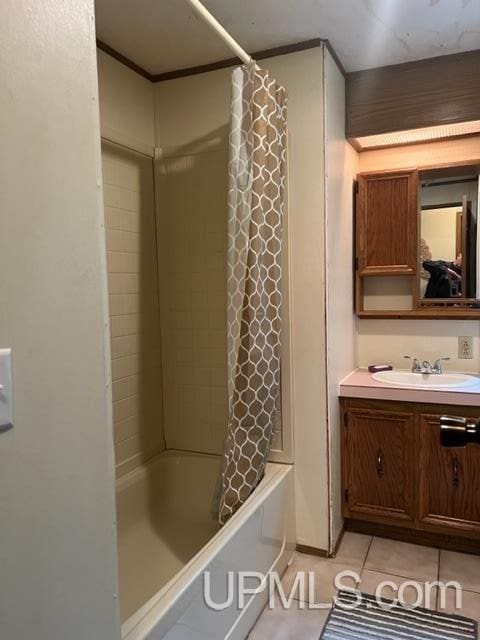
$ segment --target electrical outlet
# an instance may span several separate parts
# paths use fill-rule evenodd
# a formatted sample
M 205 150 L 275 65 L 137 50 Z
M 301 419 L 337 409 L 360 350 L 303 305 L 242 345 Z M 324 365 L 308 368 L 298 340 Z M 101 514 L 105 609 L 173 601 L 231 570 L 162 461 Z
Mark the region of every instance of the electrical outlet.
M 473 336 L 459 336 L 458 341 L 458 355 L 459 359 L 473 359 Z

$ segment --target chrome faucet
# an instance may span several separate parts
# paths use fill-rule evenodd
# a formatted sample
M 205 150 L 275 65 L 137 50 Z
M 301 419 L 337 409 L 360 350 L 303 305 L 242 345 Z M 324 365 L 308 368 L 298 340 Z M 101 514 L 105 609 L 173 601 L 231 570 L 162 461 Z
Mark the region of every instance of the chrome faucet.
M 442 362 L 450 359 L 449 357 L 445 357 L 439 358 L 434 361 L 433 365 L 428 361 L 424 361 L 420 364 L 418 359 L 408 355 L 405 355 L 404 358 L 412 360 L 411 373 L 428 374 L 442 374 L 443 372 Z

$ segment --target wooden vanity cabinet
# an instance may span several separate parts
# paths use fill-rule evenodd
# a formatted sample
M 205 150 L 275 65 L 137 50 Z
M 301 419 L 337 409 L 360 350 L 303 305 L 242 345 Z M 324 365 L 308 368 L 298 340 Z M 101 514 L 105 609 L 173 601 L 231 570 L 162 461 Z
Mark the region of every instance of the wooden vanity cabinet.
M 341 402 L 342 412 L 342 449 L 343 513 L 348 528 L 380 535 L 394 532 L 392 536 L 434 544 L 437 538 L 440 545 L 447 546 L 448 538 L 468 538 L 468 549 L 480 547 L 480 446 L 471 446 L 464 449 L 445 449 L 440 446 L 439 435 L 440 416 L 445 414 L 470 417 L 477 420 L 480 413 L 480 407 L 466 407 L 427 405 L 414 403 L 343 398 Z
M 417 169 L 403 171 L 359 174 L 358 179 L 357 214 L 357 247 L 358 273 L 359 277 L 384 275 L 415 275 L 417 271 L 418 201 L 419 181 Z

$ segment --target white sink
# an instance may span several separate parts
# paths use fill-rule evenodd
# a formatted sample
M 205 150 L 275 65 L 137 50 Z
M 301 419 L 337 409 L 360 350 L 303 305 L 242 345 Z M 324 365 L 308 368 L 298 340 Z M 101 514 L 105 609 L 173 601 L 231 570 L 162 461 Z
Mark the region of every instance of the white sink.
M 372 377 L 378 382 L 384 383 L 406 388 L 443 390 L 456 389 L 465 387 L 480 383 L 479 378 L 470 375 L 458 373 L 426 374 L 414 373 L 407 371 L 395 370 L 375 373 Z

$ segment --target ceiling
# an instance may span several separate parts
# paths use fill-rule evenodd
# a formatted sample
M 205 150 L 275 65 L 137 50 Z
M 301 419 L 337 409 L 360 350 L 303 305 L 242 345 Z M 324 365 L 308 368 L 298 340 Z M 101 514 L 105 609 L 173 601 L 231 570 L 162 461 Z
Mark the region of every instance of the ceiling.
M 480 48 L 480 0 L 203 0 L 206 6 L 248 53 L 316 38 L 328 38 L 346 70 L 353 71 Z M 232 57 L 232 53 L 215 34 L 193 11 L 185 0 L 96 0 L 97 37 L 152 74 L 158 74 L 183 68 L 201 65 Z

